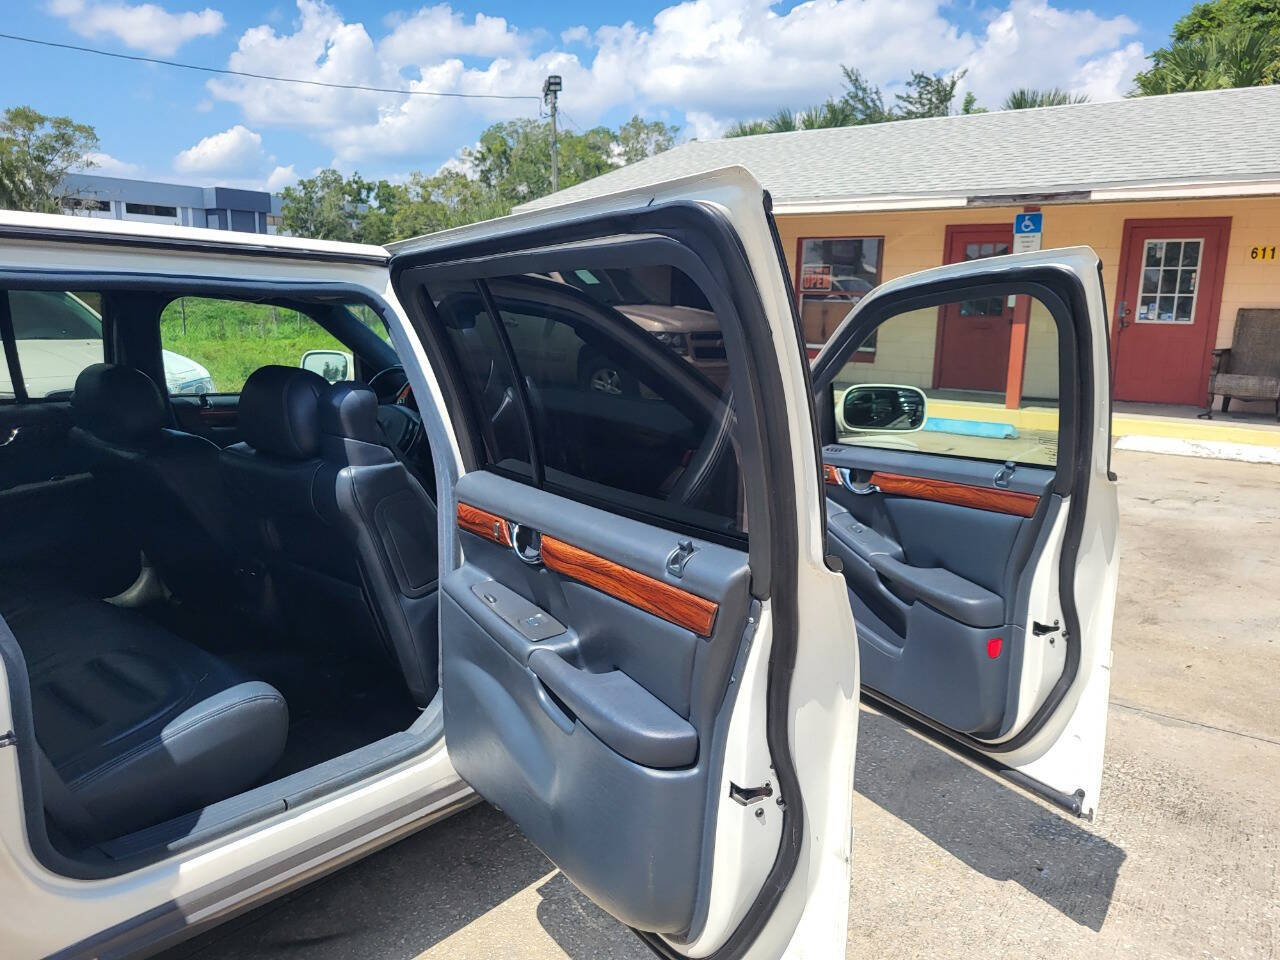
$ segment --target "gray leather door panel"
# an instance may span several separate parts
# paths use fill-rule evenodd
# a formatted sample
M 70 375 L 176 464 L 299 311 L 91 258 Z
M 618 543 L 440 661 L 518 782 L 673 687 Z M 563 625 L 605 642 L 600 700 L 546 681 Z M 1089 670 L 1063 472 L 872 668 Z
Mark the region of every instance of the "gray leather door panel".
M 878 492 L 858 494 L 843 485 L 828 484 L 828 543 L 841 559 L 858 630 L 863 684 L 951 728 L 968 734 L 996 735 L 1016 709 L 1016 685 L 1009 682 L 1011 664 L 1020 662 L 1023 625 L 1016 624 L 1020 587 L 1045 510 L 1029 518 L 970 506 Z M 877 471 L 991 490 L 999 464 L 856 446 L 828 445 L 824 450 L 824 462 L 849 470 L 857 485 L 867 484 Z M 1054 471 L 1020 466 L 1013 472 L 1008 489 L 1047 498 Z
M 451 760 L 464 778 L 511 817 L 593 899 L 624 922 L 643 930 L 680 935 L 692 925 L 702 868 L 702 842 L 718 784 L 711 774 L 713 746 L 731 700 L 730 675 L 739 653 L 751 604 L 746 553 L 693 538 L 694 551 L 679 578 L 667 571 L 667 559 L 685 537 L 568 500 L 482 471 L 464 476 L 456 486 L 457 500 L 588 552 L 600 560 L 713 602 L 718 609 L 707 637 L 544 565 L 526 563 L 509 547 L 460 527 L 465 562 L 443 580 L 441 614 L 445 721 Z M 504 617 L 483 595 L 495 583 L 564 626 L 563 632 L 537 640 Z

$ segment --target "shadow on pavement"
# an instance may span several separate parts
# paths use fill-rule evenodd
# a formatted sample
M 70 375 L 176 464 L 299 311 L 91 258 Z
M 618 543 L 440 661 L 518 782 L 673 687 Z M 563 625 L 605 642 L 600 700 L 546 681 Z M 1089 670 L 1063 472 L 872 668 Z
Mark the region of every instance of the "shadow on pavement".
M 917 736 L 889 717 L 865 709 L 860 716 L 855 788 L 862 795 L 974 869 L 995 880 L 1015 882 L 1081 926 L 1099 931 L 1106 918 L 1125 851 Z M 857 881 L 858 838 L 854 839 L 855 885 Z
M 434 825 L 327 878 L 236 919 L 160 955 L 164 960 L 230 958 L 241 960 L 293 957 L 321 960 L 356 958 L 407 960 L 428 950 L 555 870 L 553 866 L 500 812 L 481 804 Z M 543 899 L 537 908 L 537 917 L 552 938 L 574 960 L 642 958 L 649 955 L 637 939 L 556 873 L 536 889 Z M 461 943 L 447 947 L 449 956 L 491 957 L 492 945 Z M 528 940 L 513 930 L 501 956 L 520 957 L 527 955 L 520 945 Z

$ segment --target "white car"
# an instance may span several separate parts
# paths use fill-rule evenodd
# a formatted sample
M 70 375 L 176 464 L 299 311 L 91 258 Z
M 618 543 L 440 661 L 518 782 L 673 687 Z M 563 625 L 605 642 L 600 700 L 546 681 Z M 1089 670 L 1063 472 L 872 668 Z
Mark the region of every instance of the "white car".
M 844 955 L 851 884 L 866 882 L 852 847 L 852 780 L 862 695 L 1077 814 L 1094 815 L 1101 777 L 1117 562 L 1117 493 L 1110 473 L 1107 332 L 1097 257 L 1084 247 L 956 264 L 888 282 L 866 296 L 810 369 L 761 185 L 743 168 L 728 169 L 443 232 L 383 248 L 112 221 L 0 212 L 0 285 L 156 291 L 265 300 L 312 314 L 352 353 L 352 380 L 330 385 L 310 370 L 264 365 L 235 397 L 192 410 L 218 418 L 219 444 L 164 428 L 154 383 L 158 319 L 147 313 L 75 392 L 73 443 L 89 455 L 88 474 L 17 485 L 0 549 L 0 952 L 7 958 L 117 956 L 164 947 L 366 855 L 482 798 L 499 807 L 586 894 L 664 957 L 827 958 Z M 867 330 L 885 317 L 974 291 L 1040 295 L 1052 303 L 1074 377 L 1063 403 L 1060 465 L 1041 469 L 839 444 L 832 432 L 830 382 Z M 545 277 L 555 271 L 656 268 L 681 272 L 705 293 L 723 336 L 729 382 L 718 386 L 638 324 Z M 149 562 L 110 605 L 99 600 L 75 550 L 55 548 L 48 504 L 76 489 L 89 524 L 98 487 L 111 490 L 125 532 L 92 537 L 83 550 L 110 550 L 134 534 Z M 509 299 L 521 303 L 522 337 L 562 325 L 621 364 L 644 392 L 609 394 L 539 373 L 540 352 L 507 335 L 499 317 Z M 49 402 L 0 404 L 0 467 L 17 470 L 56 443 Z M 334 742 L 315 731 L 406 702 L 397 728 L 372 743 Z M 342 303 L 362 303 L 383 317 L 394 349 L 346 319 Z M 232 503 L 204 550 L 178 528 L 198 527 L 223 495 Z M 1007 573 L 983 588 L 946 565 L 983 562 Z M 349 696 L 364 669 L 395 677 L 367 697 Z M 324 673 L 312 665 L 349 640 L 369 643 Z M 876 660 L 877 688 L 860 682 L 860 658 Z M 874 518 L 902 521 L 900 544 Z M 903 637 L 885 633 L 900 613 Z
M 54 290 L 23 290 L 10 293 L 9 307 L 28 396 L 37 398 L 71 392 L 78 373 L 86 366 L 103 359 L 102 316 L 74 293 Z M 169 394 L 198 394 L 215 392 L 209 370 L 193 360 L 168 350 L 162 350 L 163 368 Z M 13 384 L 9 370 L 0 368 L 0 397 L 13 396 Z

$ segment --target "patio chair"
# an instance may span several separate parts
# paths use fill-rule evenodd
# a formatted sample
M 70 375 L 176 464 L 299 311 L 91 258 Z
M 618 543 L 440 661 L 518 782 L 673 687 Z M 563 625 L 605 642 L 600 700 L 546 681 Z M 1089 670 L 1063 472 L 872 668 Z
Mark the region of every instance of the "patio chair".
M 1232 399 L 1270 401 L 1275 404 L 1277 420 L 1280 420 L 1280 309 L 1266 308 L 1243 308 L 1238 311 L 1231 347 L 1214 351 L 1215 363 L 1208 385 L 1208 407 L 1202 416 L 1212 417 L 1212 404 L 1215 394 L 1222 397 L 1221 411 L 1227 412 Z

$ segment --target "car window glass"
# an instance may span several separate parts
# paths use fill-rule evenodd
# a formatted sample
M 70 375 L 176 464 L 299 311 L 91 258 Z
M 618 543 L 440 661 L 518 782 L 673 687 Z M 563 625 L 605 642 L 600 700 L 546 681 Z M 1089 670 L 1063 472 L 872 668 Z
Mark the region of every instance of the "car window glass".
M 305 366 L 333 380 L 353 377 L 351 350 L 304 312 L 274 305 L 229 299 L 187 296 L 172 300 L 160 314 L 161 336 L 166 384 L 170 394 L 239 393 L 251 372 L 265 365 Z M 367 324 L 385 337 L 381 322 Z
M 690 277 L 674 267 L 589 268 L 572 266 L 558 271 L 485 280 L 524 387 L 548 489 L 574 498 L 623 507 L 650 517 L 739 537 L 745 530 L 726 351 L 720 325 L 705 294 Z M 497 331 L 475 304 L 472 367 L 503 367 Z
M 833 397 L 837 437 L 840 443 L 977 459 L 1048 466 L 1056 466 L 1059 422 L 1059 355 L 1057 326 L 1047 306 L 1031 295 L 972 298 L 891 316 L 855 349 L 834 379 Z M 926 400 L 925 416 L 917 416 L 917 391 L 873 389 L 869 386 L 918 388 Z
M 7 292 L 9 313 L 13 326 L 15 345 L 27 396 L 33 399 L 68 397 L 78 375 L 86 366 L 104 361 L 104 348 L 101 295 L 97 293 L 47 290 L 11 290 Z M 7 362 L 0 371 L 0 397 L 13 398 L 15 393 Z

